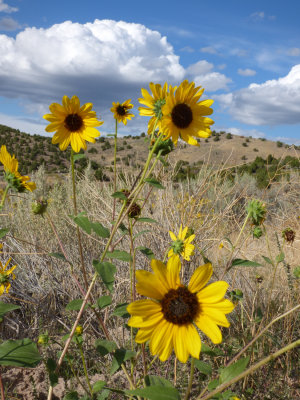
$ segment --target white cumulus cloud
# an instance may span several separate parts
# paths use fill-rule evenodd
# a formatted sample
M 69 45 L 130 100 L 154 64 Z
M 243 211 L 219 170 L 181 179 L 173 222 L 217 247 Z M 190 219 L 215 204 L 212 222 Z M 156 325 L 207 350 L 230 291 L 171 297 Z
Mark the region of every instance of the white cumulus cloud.
M 18 10 L 18 8 L 9 6 L 8 4 L 4 3 L 4 1 L 2 0 L 0 0 L 0 12 L 4 12 L 8 13 L 17 12 Z
M 252 125 L 269 125 L 296 124 L 300 124 L 300 64 L 293 66 L 287 75 L 276 80 L 269 80 L 261 84 L 251 84 L 246 88 L 239 90 L 235 92 L 216 96 L 223 107 L 228 110 L 231 115 L 237 120 Z
M 47 29 L 27 28 L 18 34 L 15 39 L 4 35 L 0 35 L 0 95 L 10 97 L 23 98 L 38 105 L 60 100 L 65 93 L 69 96 L 76 94 L 85 101 L 92 101 L 98 106 L 108 105 L 111 101 L 124 100 L 132 96 L 139 97 L 141 85 L 147 85 L 150 81 L 161 82 L 167 81 L 176 83 L 184 77 L 184 68 L 180 65 L 178 56 L 174 54 L 173 48 L 159 32 L 151 30 L 140 24 L 109 20 L 96 20 L 92 23 L 81 24 L 68 21 L 54 25 Z
M 223 74 L 213 71 L 214 65 L 210 63 L 205 60 L 201 60 L 194 64 L 190 65 L 187 69 L 187 76 L 189 76 L 195 81 L 196 85 L 200 85 L 205 88 L 206 91 L 210 92 L 214 92 L 223 89 L 227 90 L 228 86 L 227 85 L 233 81 Z
M 2 18 L 0 21 L 0 30 L 11 31 L 13 31 L 20 28 L 21 27 L 17 21 L 12 18 Z
M 251 69 L 247 69 L 249 68 L 245 69 L 238 69 L 238 74 L 242 76 L 254 76 L 256 73 L 256 71 Z

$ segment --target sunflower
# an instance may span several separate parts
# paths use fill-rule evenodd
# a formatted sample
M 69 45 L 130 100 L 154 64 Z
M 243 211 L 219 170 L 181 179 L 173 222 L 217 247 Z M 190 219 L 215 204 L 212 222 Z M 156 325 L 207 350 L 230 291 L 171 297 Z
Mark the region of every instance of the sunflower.
M 156 128 L 161 131 L 162 107 L 166 102 L 168 87 L 167 83 L 164 84 L 163 89 L 160 84 L 155 84 L 151 82 L 149 85 L 150 89 L 151 89 L 152 95 L 145 89 L 143 87 L 141 90 L 143 97 L 138 99 L 140 103 L 147 107 L 139 107 L 140 115 L 145 116 L 153 116 L 149 121 L 148 126 L 148 134 L 152 134 L 157 120 Z
M 16 265 L 12 267 L 8 270 L 6 272 L 6 269 L 11 260 L 11 258 L 9 258 L 4 267 L 1 262 L 0 260 L 0 297 L 6 290 L 6 293 L 8 293 L 11 286 L 11 284 L 9 280 L 9 275 L 11 275 L 11 279 L 15 279 L 15 275 L 13 272 L 16 267 Z
M 133 108 L 133 104 L 129 103 L 131 102 L 131 99 L 129 99 L 124 102 L 125 103 L 120 104 L 118 101 L 117 103 L 113 102 L 113 106 L 110 111 L 114 113 L 114 118 L 119 122 L 123 122 L 124 126 L 125 125 L 127 124 L 127 120 L 130 120 L 133 116 L 134 118 L 134 114 L 128 112 L 129 110 Z
M 194 136 L 200 138 L 208 138 L 211 134 L 210 126 L 215 122 L 211 119 L 203 116 L 210 115 L 214 112 L 210 107 L 214 101 L 210 99 L 199 101 L 199 100 L 204 91 L 201 87 L 196 87 L 194 82 L 189 83 L 186 79 L 180 85 L 178 88 L 170 86 L 170 91 L 165 104 L 162 108 L 163 118 L 162 117 L 161 127 L 164 134 L 168 138 L 172 137 L 173 142 L 176 146 L 179 137 L 191 145 L 198 145 L 197 140 L 192 137 Z
M 48 132 L 56 132 L 52 139 L 52 143 L 55 144 L 59 143 L 60 150 L 64 151 L 70 143 L 72 148 L 75 152 L 79 152 L 82 149 L 86 150 L 86 140 L 95 144 L 95 138 L 100 135 L 99 131 L 95 127 L 103 124 L 103 121 L 99 121 L 96 117 L 96 112 L 92 111 L 93 103 L 86 103 L 80 107 L 80 102 L 77 96 L 73 96 L 70 100 L 67 96 L 63 96 L 61 105 L 57 103 L 53 103 L 48 107 L 52 114 L 46 114 L 42 117 L 51 123 L 44 129 Z
M 19 192 L 22 192 L 26 190 L 32 191 L 36 189 L 36 184 L 33 182 L 27 182 L 31 179 L 27 176 L 22 176 L 18 171 L 18 161 L 15 157 L 15 155 L 11 156 L 8 152 L 6 146 L 2 144 L 0 151 L 0 161 L 4 166 L 5 175 L 5 179 L 10 187 L 13 188 Z
M 177 237 L 173 232 L 169 231 L 170 236 L 173 242 L 171 246 L 171 248 L 168 254 L 168 258 L 169 257 L 173 256 L 173 254 L 181 254 L 184 259 L 188 261 L 190 261 L 190 257 L 193 253 L 195 246 L 190 243 L 194 240 L 195 236 L 194 234 L 187 236 L 188 231 L 188 227 L 185 227 L 182 231 L 182 226 L 181 224 L 178 235 Z
M 157 260 L 151 260 L 151 266 L 153 273 L 143 270 L 136 271 L 137 285 L 137 291 L 142 295 L 153 298 L 138 300 L 128 305 L 127 310 L 132 315 L 127 324 L 132 327 L 140 328 L 135 338 L 136 343 L 143 343 L 150 340 L 150 350 L 153 355 L 158 355 L 161 361 L 167 361 L 174 347 L 176 357 L 185 364 L 190 355 L 195 358 L 199 358 L 201 347 L 201 340 L 197 331 L 196 326 L 203 332 L 216 344 L 222 342 L 222 335 L 218 325 L 226 327 L 230 325 L 225 315 L 234 309 L 234 305 L 228 300 L 223 298 L 228 287 L 227 283 L 223 281 L 217 281 L 205 287 L 213 272 L 211 264 L 206 264 L 197 268 L 190 279 L 188 286 L 184 286 L 180 281 L 179 274 L 181 266 L 179 256 L 172 256 L 166 265 Z

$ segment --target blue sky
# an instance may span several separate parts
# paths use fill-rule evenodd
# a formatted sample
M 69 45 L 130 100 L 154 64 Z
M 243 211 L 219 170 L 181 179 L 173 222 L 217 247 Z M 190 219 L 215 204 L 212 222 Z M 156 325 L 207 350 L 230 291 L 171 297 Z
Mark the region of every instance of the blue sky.
M 42 0 L 0 0 L 0 124 L 12 126 L 26 132 L 43 134 L 46 123 L 42 117 L 52 102 L 60 102 L 63 95 L 77 95 L 82 102 L 93 102 L 98 115 L 104 122 L 100 130 L 104 134 L 112 132 L 114 125 L 110 109 L 112 101 L 124 101 L 130 97 L 137 108 L 141 87 L 148 88 L 148 82 L 178 84 L 184 79 L 192 80 L 205 88 L 205 97 L 214 99 L 214 129 L 229 131 L 233 133 L 282 141 L 300 145 L 300 4 L 299 0 L 277 1 L 216 0 L 212 2 L 189 0 L 182 2 L 153 0 L 149 2 L 133 1 L 129 2 L 119 1 L 110 2 L 98 0 L 74 1 L 64 0 L 47 2 Z M 146 129 L 146 121 L 135 109 L 136 118 L 121 130 L 123 134 L 139 134 Z

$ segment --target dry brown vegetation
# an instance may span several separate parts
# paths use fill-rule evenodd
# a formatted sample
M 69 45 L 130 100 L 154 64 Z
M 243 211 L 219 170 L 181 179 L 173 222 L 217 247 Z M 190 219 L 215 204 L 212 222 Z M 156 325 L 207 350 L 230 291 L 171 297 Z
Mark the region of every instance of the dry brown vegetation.
M 134 228 L 136 233 L 147 230 L 135 240 L 134 247 L 145 246 L 151 249 L 156 259 L 163 259 L 170 242 L 168 230 L 178 231 L 180 224 L 191 227 L 196 235 L 196 249 L 190 263 L 185 262 L 185 279 L 189 278 L 193 270 L 203 263 L 203 254 L 213 263 L 215 279 L 222 279 L 227 265 L 231 242 L 236 240 L 246 215 L 245 207 L 250 199 L 260 199 L 266 204 L 267 216 L 265 223 L 266 233 L 261 239 L 253 239 L 250 224 L 245 230 L 234 254 L 235 258 L 247 259 L 261 263 L 260 267 L 234 267 L 224 276 L 230 285 L 230 291 L 238 289 L 243 292 L 243 297 L 230 317 L 232 327 L 223 331 L 225 341 L 220 347 L 226 356 L 210 358 L 204 354 L 202 359 L 211 362 L 214 372 L 237 353 L 265 326 L 273 319 L 298 304 L 300 300 L 299 279 L 294 278 L 293 271 L 300 263 L 300 211 L 299 204 L 300 180 L 298 171 L 291 172 L 289 180 L 283 179 L 264 190 L 259 190 L 253 177 L 245 175 L 236 177 L 233 182 L 225 179 L 222 173 L 221 160 L 229 166 L 238 163 L 244 152 L 250 160 L 258 155 L 274 154 L 277 158 L 285 151 L 297 156 L 297 151 L 291 148 L 283 149 L 270 142 L 251 139 L 248 147 L 241 146 L 244 138 L 235 137 L 230 140 L 221 135 L 220 141 L 201 142 L 201 148 L 194 148 L 181 146 L 170 156 L 170 168 L 159 167 L 156 171 L 166 190 L 146 188 L 138 200 L 141 205 L 148 198 L 141 215 L 158 221 L 152 224 L 137 222 Z M 33 194 L 11 195 L 2 216 L 2 226 L 10 226 L 10 233 L 5 237 L 2 257 L 3 261 L 10 255 L 18 266 L 15 279 L 10 294 L 15 304 L 20 304 L 22 308 L 7 316 L 1 330 L 2 339 L 28 337 L 35 339 L 46 330 L 57 341 L 70 330 L 75 313 L 64 309 L 72 299 L 82 297 L 75 280 L 82 282 L 78 246 L 75 240 L 75 226 L 69 215 L 73 213 L 71 179 L 67 173 L 58 183 L 48 186 L 44 168 L 40 168 L 32 177 L 38 188 Z M 300 397 L 299 384 L 299 358 L 296 350 L 283 355 L 235 386 L 235 390 L 241 399 L 284 399 L 295 400 Z M 78 210 L 86 212 L 89 218 L 111 228 L 112 210 L 112 184 L 97 181 L 93 176 L 91 168 L 87 168 L 77 179 Z M 300 332 L 299 313 L 295 312 L 274 324 L 247 352 L 253 363 L 298 338 Z M 129 278 L 128 263 L 116 260 L 117 272 L 112 305 L 107 308 L 103 316 L 114 340 L 121 345 L 129 341 L 128 331 L 124 326 L 123 319 L 112 315 L 114 309 L 117 304 L 129 301 Z M 110 361 L 109 357 L 100 357 L 93 347 L 95 338 L 105 338 L 92 312 L 87 310 L 82 321 L 90 376 L 100 374 L 109 382 L 111 378 L 107 372 Z M 172 182 L 172 172 L 178 159 L 196 162 L 214 160 L 220 168 L 205 162 L 195 180 L 176 183 Z M 94 274 L 92 259 L 98 259 L 106 243 L 95 235 L 82 232 L 83 255 L 89 278 Z M 48 216 L 43 217 L 32 215 L 31 210 L 31 201 L 42 196 L 49 199 Z M 150 372 L 174 380 L 173 364 L 155 361 Z M 57 240 L 50 225 L 49 218 L 54 225 L 68 256 L 74 267 L 73 274 L 68 263 L 54 257 L 49 253 L 60 252 Z M 119 145 L 125 140 L 133 146 L 136 153 L 135 163 L 144 162 L 144 138 L 120 140 Z M 131 187 L 138 173 L 131 170 L 120 178 L 117 185 L 118 189 Z M 176 386 L 181 390 L 187 383 L 182 376 L 187 376 L 188 366 L 178 364 Z M 97 154 L 91 154 L 91 159 L 97 160 L 105 153 L 105 163 L 109 165 L 112 150 L 101 151 L 102 142 L 89 146 L 99 150 Z M 135 265 L 137 269 L 149 269 L 149 260 L 141 251 L 136 251 Z M 10 398 L 21 398 L 7 371 L 5 383 Z M 288 244 L 282 239 L 281 232 L 289 226 L 297 233 L 294 243 Z M 130 249 L 130 239 L 119 230 L 116 249 Z M 266 262 L 262 255 L 274 260 L 281 251 L 285 254 L 285 262 L 280 262 L 276 268 Z M 103 284 L 99 280 L 93 293 L 95 298 L 108 293 Z M 34 397 L 35 386 L 33 382 L 28 399 L 43 398 L 42 391 Z M 57 345 L 43 351 L 56 359 Z M 195 382 L 206 382 L 206 377 L 197 371 Z M 199 386 L 194 384 L 191 400 L 199 393 Z M 71 373 L 65 365 L 64 378 L 69 380 Z M 123 380 L 120 374 L 117 384 L 122 385 Z M 119 156 L 129 153 L 125 150 L 120 150 Z M 252 147 L 259 147 L 259 153 L 254 152 Z M 81 377 L 80 365 L 75 365 Z M 203 337 L 203 341 L 211 346 L 208 340 Z M 121 398 L 114 394 L 112 398 Z

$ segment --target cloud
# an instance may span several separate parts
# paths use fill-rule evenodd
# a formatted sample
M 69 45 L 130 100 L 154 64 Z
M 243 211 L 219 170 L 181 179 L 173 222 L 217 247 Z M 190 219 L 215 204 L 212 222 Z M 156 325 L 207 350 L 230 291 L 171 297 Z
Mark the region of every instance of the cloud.
M 213 47 L 212 46 L 208 46 L 206 47 L 202 47 L 200 50 L 201 52 L 211 54 L 217 54 L 217 50 Z
M 196 85 L 200 85 L 204 87 L 206 91 L 210 92 L 214 92 L 218 90 L 223 89 L 228 90 L 227 84 L 231 83 L 233 81 L 224 75 L 218 72 L 213 71 L 214 65 L 210 63 L 205 60 L 201 60 L 196 63 L 189 66 L 186 72 L 188 77 L 195 81 Z
M 251 14 L 249 18 L 253 21 L 261 21 L 265 19 L 271 20 L 276 20 L 276 16 L 272 15 L 266 15 L 264 11 L 259 11 Z
M 10 6 L 3 2 L 3 0 L 0 0 L 0 12 L 4 12 L 8 13 L 17 12 L 18 10 L 18 8 L 14 7 L 10 7 Z
M 231 93 L 215 96 L 219 101 L 223 108 L 228 109 L 229 113 L 237 120 L 252 125 L 280 125 L 284 124 L 289 125 L 300 123 L 300 64 L 294 66 L 286 76 L 275 80 L 269 80 L 261 84 L 251 84 L 246 88 Z
M 221 64 L 216 67 L 221 70 L 225 69 L 227 65 L 225 64 Z
M 252 76 L 256 75 L 256 71 L 251 69 L 238 69 L 238 74 L 244 76 Z
M 287 55 L 295 57 L 298 56 L 300 56 L 300 48 L 293 47 L 295 48 L 291 48 L 287 50 Z
M 251 136 L 254 138 L 263 138 L 266 136 L 265 133 L 255 129 L 246 129 L 234 127 L 229 127 L 231 128 L 226 128 L 226 132 L 229 132 L 235 135 L 244 136 Z
M 186 46 L 180 49 L 180 51 L 181 51 L 189 53 L 193 53 L 196 51 L 190 46 Z
M 0 21 L 0 30 L 9 31 L 13 31 L 18 29 L 21 28 L 21 27 L 17 21 L 11 18 L 2 18 Z
M 90 101 L 94 103 L 97 108 L 110 107 L 112 101 L 123 101 L 128 98 L 135 98 L 140 97 L 140 88 L 152 81 L 162 83 L 166 81 L 176 84 L 184 77 L 184 68 L 180 65 L 178 56 L 174 54 L 173 48 L 159 32 L 151 30 L 140 24 L 128 23 L 122 21 L 102 20 L 96 20 L 92 23 L 80 24 L 69 21 L 54 25 L 47 29 L 27 28 L 18 34 L 15 39 L 4 35 L 0 35 L 0 95 L 11 98 L 21 98 L 38 106 L 56 101 L 60 101 L 63 95 L 78 95 L 83 102 Z

